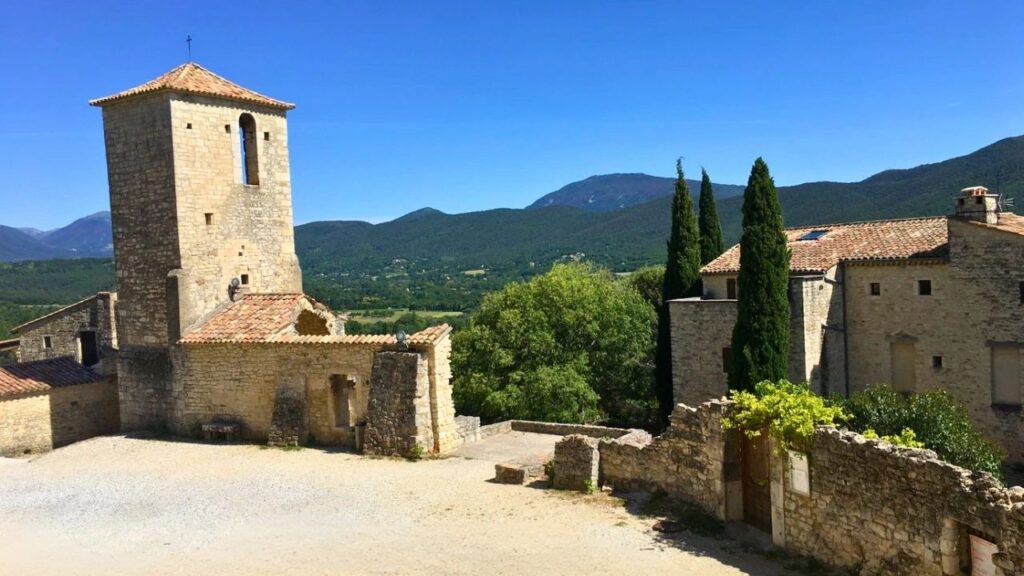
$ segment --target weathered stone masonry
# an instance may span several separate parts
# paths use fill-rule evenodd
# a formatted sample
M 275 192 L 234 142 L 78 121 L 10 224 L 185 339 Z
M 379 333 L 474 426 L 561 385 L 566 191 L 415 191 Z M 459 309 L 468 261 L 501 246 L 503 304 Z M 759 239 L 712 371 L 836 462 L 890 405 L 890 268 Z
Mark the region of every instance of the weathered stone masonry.
M 973 473 L 939 460 L 932 451 L 898 448 L 879 440 L 868 440 L 855 433 L 821 427 L 815 432 L 807 454 L 809 493 L 797 491 L 789 454 L 775 451 L 772 460 L 773 543 L 792 552 L 817 558 L 828 565 L 861 568 L 862 575 L 927 576 L 951 576 L 969 573 L 970 534 L 997 544 L 998 551 L 993 560 L 999 575 L 1008 576 L 1024 572 L 1024 487 L 1005 488 L 987 474 Z M 722 520 L 742 519 L 742 482 L 735 482 L 741 462 L 732 446 L 738 432 L 722 432 L 721 419 L 730 405 L 715 400 L 696 407 L 677 406 L 669 429 L 656 439 L 626 436 L 599 444 L 600 483 L 621 490 L 664 491 L 673 496 L 696 502 Z

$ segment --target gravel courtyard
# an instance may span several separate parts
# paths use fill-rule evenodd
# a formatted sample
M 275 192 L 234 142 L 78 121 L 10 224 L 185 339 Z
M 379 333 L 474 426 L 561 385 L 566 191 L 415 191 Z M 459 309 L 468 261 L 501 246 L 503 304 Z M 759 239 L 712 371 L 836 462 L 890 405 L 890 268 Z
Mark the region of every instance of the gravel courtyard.
M 629 513 L 619 499 L 604 495 L 583 496 L 492 483 L 493 462 L 486 459 L 451 458 L 418 462 L 368 458 L 313 449 L 286 451 L 246 445 L 211 445 L 116 437 L 94 438 L 30 460 L 0 460 L 0 574 L 36 575 L 41 574 L 184 574 L 686 574 L 710 576 L 787 574 L 778 565 L 727 540 L 707 539 L 684 533 L 671 540 L 651 530 L 652 520 Z

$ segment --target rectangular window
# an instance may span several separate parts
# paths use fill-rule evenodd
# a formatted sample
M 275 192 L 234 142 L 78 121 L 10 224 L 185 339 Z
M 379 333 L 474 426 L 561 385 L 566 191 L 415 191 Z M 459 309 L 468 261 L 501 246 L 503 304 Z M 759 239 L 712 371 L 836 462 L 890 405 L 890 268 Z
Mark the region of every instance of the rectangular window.
M 268 132 L 264 132 L 264 139 L 265 141 L 269 141 L 270 139 L 270 133 Z
M 187 129 L 191 130 L 192 129 L 192 125 L 191 123 L 187 123 L 186 128 Z
M 932 294 L 932 286 L 930 280 L 918 280 L 918 294 L 922 296 L 928 296 Z
M 248 285 L 249 283 L 249 275 L 247 274 L 241 274 L 241 284 L 244 285 Z
M 1024 282 L 1019 282 L 1019 299 L 1020 303 L 1024 303 Z
M 722 371 L 727 374 L 730 372 L 731 360 L 731 347 L 722 348 Z
M 43 343 L 44 349 L 52 349 L 52 337 L 50 336 L 43 336 Z
M 226 133 L 230 134 L 231 132 L 231 125 L 229 124 L 225 124 L 224 127 Z
M 934 355 L 932 358 L 932 367 L 940 370 L 943 366 L 943 356 L 939 355 Z
M 1014 407 L 1021 407 L 1020 356 L 1020 350 L 1017 346 L 1007 345 L 992 346 L 992 404 L 997 406 Z
M 870 295 L 875 296 L 880 296 L 881 292 L 880 283 L 872 282 L 870 285 Z
M 911 393 L 916 391 L 915 354 L 915 343 L 907 341 L 893 341 L 891 345 L 891 365 L 892 389 L 897 392 L 904 393 Z
M 735 278 L 730 278 L 726 280 L 727 295 L 727 299 L 737 299 L 737 282 Z
M 214 221 L 214 214 L 212 213 L 205 213 L 204 216 L 205 220 L 205 224 L 208 226 L 212 225 Z

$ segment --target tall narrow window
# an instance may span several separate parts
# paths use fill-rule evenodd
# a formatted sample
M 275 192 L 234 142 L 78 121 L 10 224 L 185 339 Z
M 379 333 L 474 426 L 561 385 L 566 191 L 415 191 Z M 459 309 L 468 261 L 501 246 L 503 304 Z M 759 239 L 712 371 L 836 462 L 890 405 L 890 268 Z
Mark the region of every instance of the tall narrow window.
M 723 347 L 722 350 L 722 371 L 727 374 L 729 373 L 731 364 L 731 347 Z
M 916 386 L 915 355 L 915 346 L 913 342 L 907 341 L 893 341 L 891 345 L 891 351 L 892 389 L 897 392 L 906 393 L 915 392 Z
M 997 406 L 1012 407 L 1021 407 L 1020 349 L 1016 346 L 997 345 L 992 347 L 992 404 Z
M 726 280 L 727 295 L 727 299 L 737 299 L 737 282 L 735 278 L 730 278 Z
M 256 127 L 254 118 L 249 113 L 243 113 L 239 119 L 239 123 L 241 144 L 242 160 L 243 181 L 249 185 L 259 185 L 259 175 L 257 145 Z

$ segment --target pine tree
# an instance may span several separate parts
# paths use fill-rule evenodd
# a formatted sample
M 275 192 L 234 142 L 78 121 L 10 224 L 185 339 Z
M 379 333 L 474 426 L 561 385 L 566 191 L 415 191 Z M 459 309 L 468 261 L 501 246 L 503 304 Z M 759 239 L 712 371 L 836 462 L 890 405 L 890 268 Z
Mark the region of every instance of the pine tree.
M 732 363 L 728 377 L 729 388 L 735 390 L 752 390 L 755 384 L 764 380 L 777 380 L 787 377 L 790 311 L 788 299 L 789 261 L 790 256 L 783 227 L 782 213 L 775 186 L 765 162 L 759 157 L 754 163 L 744 195 L 740 260 L 740 269 L 737 282 L 738 296 L 738 314 L 732 337 Z
M 721 228 L 711 182 L 706 170 L 702 169 L 702 178 L 699 201 L 699 218 L 701 265 L 709 263 L 724 252 L 724 246 Z
M 668 300 L 699 295 L 701 290 L 699 271 L 700 265 L 700 239 L 697 220 L 693 210 L 693 204 L 684 175 L 680 158 L 676 163 L 677 178 L 672 205 L 672 223 L 668 247 L 668 252 L 663 291 L 663 303 L 659 311 L 655 377 L 655 386 L 663 423 L 667 421 L 674 405 L 671 358 L 671 343 Z

